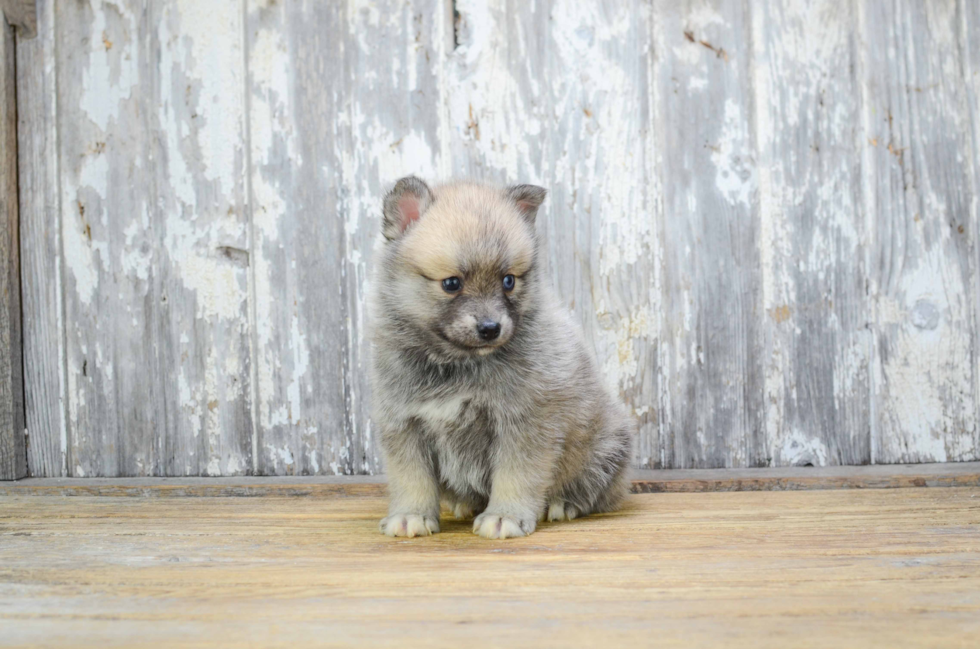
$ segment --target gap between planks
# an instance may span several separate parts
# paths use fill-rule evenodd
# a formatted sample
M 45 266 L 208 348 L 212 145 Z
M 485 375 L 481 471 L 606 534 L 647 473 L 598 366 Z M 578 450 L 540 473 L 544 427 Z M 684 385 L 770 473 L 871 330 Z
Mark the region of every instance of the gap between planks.
M 980 487 L 980 462 L 934 464 L 766 468 L 760 469 L 711 469 L 633 470 L 632 493 L 675 493 L 741 491 L 782 491 L 844 489 L 875 489 L 921 487 Z M 0 483 L 0 496 L 99 496 L 122 497 L 363 497 L 385 495 L 386 476 L 315 476 L 277 477 L 70 478 L 31 478 L 15 482 Z

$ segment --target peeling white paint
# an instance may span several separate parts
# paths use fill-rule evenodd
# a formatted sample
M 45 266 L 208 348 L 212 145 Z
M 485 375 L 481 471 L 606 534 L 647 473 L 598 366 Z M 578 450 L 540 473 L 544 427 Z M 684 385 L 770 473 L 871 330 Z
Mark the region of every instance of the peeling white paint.
M 66 266 L 74 279 L 76 294 L 83 305 L 90 306 L 96 293 L 99 281 L 99 275 L 94 265 L 93 254 L 89 241 L 86 236 L 83 225 L 72 213 L 70 221 L 63 219 L 62 236 Z
M 244 106 L 240 99 L 244 80 L 241 73 L 243 65 L 241 12 L 237 7 L 233 10 L 222 3 L 214 3 L 197 0 L 177 0 L 176 5 L 180 23 L 180 43 L 185 44 L 183 65 L 193 74 L 193 83 L 197 85 L 197 100 L 194 109 L 202 126 L 195 129 L 197 141 L 200 149 L 203 177 L 217 185 L 219 194 L 230 195 L 242 171 L 238 161 L 242 156 L 242 133 L 244 126 Z
M 790 430 L 780 440 L 780 446 L 776 452 L 782 466 L 800 466 L 808 464 L 815 466 L 827 466 L 829 454 L 825 444 L 819 439 L 815 437 L 808 431 Z
M 126 245 L 120 254 L 121 269 L 129 276 L 137 278 L 145 282 L 149 279 L 153 257 L 153 250 L 149 243 L 144 246 L 136 244 L 137 236 L 141 233 L 149 230 L 149 218 L 144 208 L 140 221 L 133 220 L 124 230 L 125 241 Z
M 941 247 L 937 245 L 921 255 L 913 268 L 905 267 L 897 293 L 905 298 L 902 303 L 883 295 L 878 302 L 879 321 L 888 333 L 889 346 L 887 359 L 883 359 L 879 384 L 883 388 L 879 394 L 887 414 L 881 434 L 883 453 L 918 461 L 938 462 L 963 459 L 975 452 L 972 441 L 976 431 L 976 419 L 964 414 L 973 386 L 975 369 L 952 359 L 970 359 L 971 339 L 966 325 L 971 315 L 967 304 L 962 298 L 967 290 L 958 271 L 949 272 Z M 962 426 L 966 429 L 949 436 L 946 431 Z M 935 318 L 918 315 L 932 311 L 941 316 Z
M 712 148 L 711 160 L 716 167 L 715 185 L 718 190 L 730 203 L 751 206 L 756 190 L 756 172 L 750 139 L 745 127 L 747 123 L 742 113 L 741 105 L 732 98 L 725 100 L 724 115 L 718 141 Z
M 107 36 L 106 11 L 117 12 L 125 23 L 126 32 L 136 34 L 137 26 L 125 3 L 115 4 L 101 3 L 97 10 L 93 12 L 94 19 L 90 33 L 98 36 L 87 41 L 88 64 L 83 67 L 79 105 L 92 122 L 104 133 L 109 129 L 110 122 L 118 117 L 120 102 L 131 98 L 133 89 L 139 82 L 137 65 L 139 60 L 127 47 L 128 43 L 116 42 L 113 48 L 106 48 L 102 36 Z M 124 48 L 128 55 L 119 54 Z M 117 37 L 113 31 L 113 39 Z
M 408 172 L 436 181 L 455 176 L 545 184 L 553 193 L 539 218 L 553 277 L 595 348 L 604 374 L 648 425 L 640 442 L 644 461 L 667 464 L 707 447 L 723 436 L 725 464 L 746 463 L 748 403 L 740 391 L 757 361 L 762 365 L 764 447 L 777 463 L 836 463 L 849 432 L 812 430 L 791 419 L 815 393 L 860 424 L 856 402 L 871 399 L 872 461 L 975 459 L 980 385 L 975 367 L 976 283 L 960 266 L 976 232 L 977 197 L 956 186 L 958 172 L 976 178 L 973 147 L 944 139 L 970 140 L 973 98 L 963 88 L 922 86 L 897 105 L 881 93 L 898 74 L 906 85 L 964 75 L 955 2 L 916 9 L 931 29 L 898 31 L 874 18 L 895 10 L 859 5 L 857 28 L 834 1 L 776 3 L 780 11 L 749 11 L 718 3 L 679 9 L 661 1 L 611 13 L 588 3 L 560 1 L 544 16 L 494 1 L 459 0 L 460 46 L 453 51 L 449 16 L 413 16 L 414 6 L 356 0 L 336 14 L 348 21 L 332 38 L 300 40 L 313 7 L 251 0 L 244 6 L 186 0 L 152 8 L 159 63 L 152 80 L 138 78 L 148 52 L 137 41 L 147 22 L 123 6 L 94 2 L 91 21 L 58 21 L 58 43 L 78 43 L 78 79 L 58 78 L 59 106 L 80 131 L 61 132 L 59 158 L 61 256 L 54 261 L 67 310 L 62 386 L 64 470 L 86 476 L 103 470 L 83 455 L 111 436 L 91 429 L 99 408 L 117 408 L 115 376 L 133 377 L 130 337 L 165 330 L 180 343 L 175 373 L 177 470 L 214 475 L 246 471 L 230 425 L 242 405 L 253 412 L 253 465 L 281 472 L 369 470 L 379 466 L 366 413 L 367 320 L 364 307 L 384 188 Z M 760 330 L 761 360 L 750 334 L 734 326 L 729 356 L 701 343 L 719 335 L 705 297 L 718 286 L 717 268 L 737 271 L 744 312 L 723 314 Z M 707 137 L 696 152 L 671 150 L 650 131 L 690 127 L 663 120 L 675 91 L 704 101 Z M 672 419 L 689 397 L 670 382 L 678 377 L 701 376 L 690 385 L 735 385 L 697 398 L 705 411 L 729 411 L 740 430 L 719 433 L 703 422 Z M 334 281 L 312 287 L 310 245 L 339 254 Z M 703 231 L 678 234 L 685 218 L 732 231 L 731 250 L 707 248 Z M 116 185 L 122 176 L 148 183 L 146 199 L 118 210 Z M 311 219 L 340 217 L 337 241 L 301 241 Z M 690 189 L 667 206 L 661 181 L 672 170 L 691 175 Z M 818 376 L 806 377 L 807 344 L 835 344 Z M 322 295 L 344 313 L 328 326 L 311 318 Z M 319 132 L 304 97 L 333 101 Z M 138 473 L 158 470 L 153 452 L 136 450 L 129 460 Z M 325 378 L 320 356 L 343 353 L 344 374 Z M 304 161 L 305 138 L 324 136 L 334 147 Z M 311 71 L 339 83 L 307 93 Z M 308 205 L 322 191 L 338 196 L 337 205 Z M 167 363 L 166 340 L 153 340 L 151 352 Z M 737 232 L 753 228 L 758 238 L 745 250 Z M 857 85 L 864 114 L 856 114 L 850 84 Z M 868 274 L 865 288 L 851 277 Z

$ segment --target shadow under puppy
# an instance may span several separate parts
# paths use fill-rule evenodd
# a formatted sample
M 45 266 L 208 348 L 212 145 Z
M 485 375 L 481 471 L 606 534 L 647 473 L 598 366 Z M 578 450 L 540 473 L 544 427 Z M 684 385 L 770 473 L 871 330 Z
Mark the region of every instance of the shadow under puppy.
M 384 200 L 384 248 L 372 282 L 374 419 L 380 430 L 390 493 L 389 515 L 380 522 L 381 531 L 390 536 L 418 536 L 439 532 L 440 497 L 446 500 L 458 519 L 476 515 L 472 531 L 487 538 L 508 538 L 532 534 L 539 520 L 563 520 L 614 509 L 626 493 L 633 423 L 604 386 L 579 330 L 543 283 L 534 223 L 536 213 L 547 192 L 538 186 L 520 185 L 504 189 L 463 181 L 430 188 L 416 177 L 401 178 Z

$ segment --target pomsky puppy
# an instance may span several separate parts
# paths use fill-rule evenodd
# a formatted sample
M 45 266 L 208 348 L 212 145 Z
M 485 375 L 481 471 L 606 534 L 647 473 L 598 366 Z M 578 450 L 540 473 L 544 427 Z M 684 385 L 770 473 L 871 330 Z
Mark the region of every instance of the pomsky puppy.
M 605 387 L 578 328 L 545 285 L 533 222 L 547 191 L 537 186 L 521 185 L 505 188 L 461 181 L 431 188 L 417 177 L 405 177 L 386 195 L 383 208 L 385 245 L 373 277 L 372 313 L 374 422 L 379 428 L 390 492 L 389 515 L 380 522 L 381 532 L 394 537 L 438 533 L 441 497 L 460 519 L 475 516 L 473 532 L 488 538 L 520 537 L 533 532 L 539 520 L 557 521 L 614 509 L 626 494 L 633 422 Z

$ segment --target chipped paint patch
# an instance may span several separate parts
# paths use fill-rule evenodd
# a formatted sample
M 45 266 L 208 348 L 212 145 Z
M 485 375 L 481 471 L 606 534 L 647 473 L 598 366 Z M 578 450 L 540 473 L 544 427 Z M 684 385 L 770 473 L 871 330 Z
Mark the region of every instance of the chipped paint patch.
M 738 204 L 750 207 L 757 189 L 756 170 L 750 138 L 740 103 L 729 97 L 725 102 L 723 119 L 718 141 L 712 147 L 711 161 L 716 166 L 715 184 L 718 191 L 732 205 Z
M 138 70 L 138 57 L 131 56 L 130 50 L 118 47 L 113 52 L 98 37 L 87 41 L 88 64 L 82 68 L 80 108 L 102 133 L 109 130 L 111 122 L 119 118 L 120 103 L 132 97 L 133 89 L 139 83 Z M 137 29 L 134 18 L 124 3 L 117 4 L 101 3 L 94 12 L 91 34 L 107 34 L 107 15 L 112 14 L 117 18 L 114 27 L 118 27 L 118 39 L 135 33 Z
M 198 0 L 179 0 L 176 4 L 180 27 L 180 42 L 184 45 L 184 66 L 194 74 L 192 83 L 197 91 L 197 100 L 194 106 L 194 136 L 197 141 L 199 161 L 201 165 L 201 179 L 214 183 L 219 195 L 231 195 L 241 174 L 242 136 L 244 125 L 244 104 L 240 101 L 244 80 L 242 74 L 243 60 L 241 10 L 230 10 L 226 5 Z
M 785 433 L 781 440 L 781 445 L 778 450 L 778 464 L 782 466 L 803 466 L 807 465 L 818 466 L 827 466 L 829 454 L 827 447 L 821 440 L 804 431 L 790 430 Z
M 604 307 L 600 303 L 598 316 L 601 322 L 614 323 L 607 329 L 602 327 L 597 333 L 597 345 L 600 352 L 600 362 L 603 369 L 603 374 L 613 385 L 617 393 L 630 390 L 638 375 L 642 359 L 639 353 L 639 344 L 641 340 L 647 345 L 653 345 L 656 318 L 649 306 L 639 306 L 623 317 L 618 318 L 607 312 L 603 311 Z
M 714 2 L 679 9 L 661 1 L 611 13 L 591 4 L 559 1 L 544 15 L 537 7 L 459 0 L 460 44 L 453 52 L 451 18 L 416 14 L 416 6 L 355 0 L 347 6 L 250 0 L 241 5 L 185 1 L 148 5 L 143 13 L 100 1 L 60 5 L 56 48 L 43 73 L 57 72 L 59 194 L 44 203 L 61 206 L 56 274 L 59 325 L 63 471 L 92 476 L 117 462 L 139 473 L 159 470 L 159 447 L 98 455 L 126 435 L 97 425 L 129 407 L 128 383 L 152 370 L 175 384 L 147 396 L 147 413 L 160 414 L 157 392 L 180 402 L 163 404 L 179 471 L 214 474 L 251 470 L 235 441 L 253 406 L 255 466 L 284 472 L 377 470 L 367 405 L 364 304 L 383 189 L 401 175 L 414 172 L 435 180 L 458 176 L 545 184 L 552 194 L 539 219 L 552 275 L 596 348 L 601 367 L 638 416 L 654 422 L 644 432 L 643 462 L 747 462 L 746 437 L 764 426 L 766 449 L 777 463 L 836 463 L 849 433 L 872 428 L 872 461 L 974 459 L 978 452 L 977 410 L 975 241 L 978 205 L 972 133 L 977 81 L 958 44 L 969 42 L 960 2 L 901 6 L 931 28 L 900 31 L 878 18 L 895 10 L 857 4 L 858 27 L 837 2 L 783 3 L 773 12 Z M 693 111 L 664 122 L 674 92 L 693 95 L 698 125 L 684 121 Z M 705 140 L 671 148 L 674 129 L 704 128 Z M 820 430 L 803 425 L 813 403 L 833 411 Z M 687 187 L 666 207 L 660 175 Z M 316 21 L 337 19 L 329 34 L 308 38 Z M 764 396 L 764 421 L 750 397 Z M 146 182 L 146 196 L 122 183 Z M 762 365 L 763 386 L 747 377 Z M 899 103 L 881 88 L 907 93 Z M 932 82 L 964 78 L 966 87 Z M 869 51 L 871 36 L 889 46 Z M 870 396 L 871 418 L 859 409 Z M 309 227 L 328 217 L 332 227 Z
M 915 267 L 905 269 L 896 294 L 901 300 L 882 296 L 878 303 L 879 322 L 886 334 L 880 342 L 881 362 L 878 399 L 882 402 L 882 428 L 879 432 L 880 452 L 885 457 L 908 462 L 939 462 L 972 458 L 976 451 L 973 442 L 978 424 L 970 411 L 969 396 L 973 390 L 974 370 L 959 361 L 971 355 L 971 337 L 966 326 L 970 316 L 968 303 L 963 299 L 966 289 L 958 272 L 948 273 L 940 246 L 936 246 L 922 255 Z

